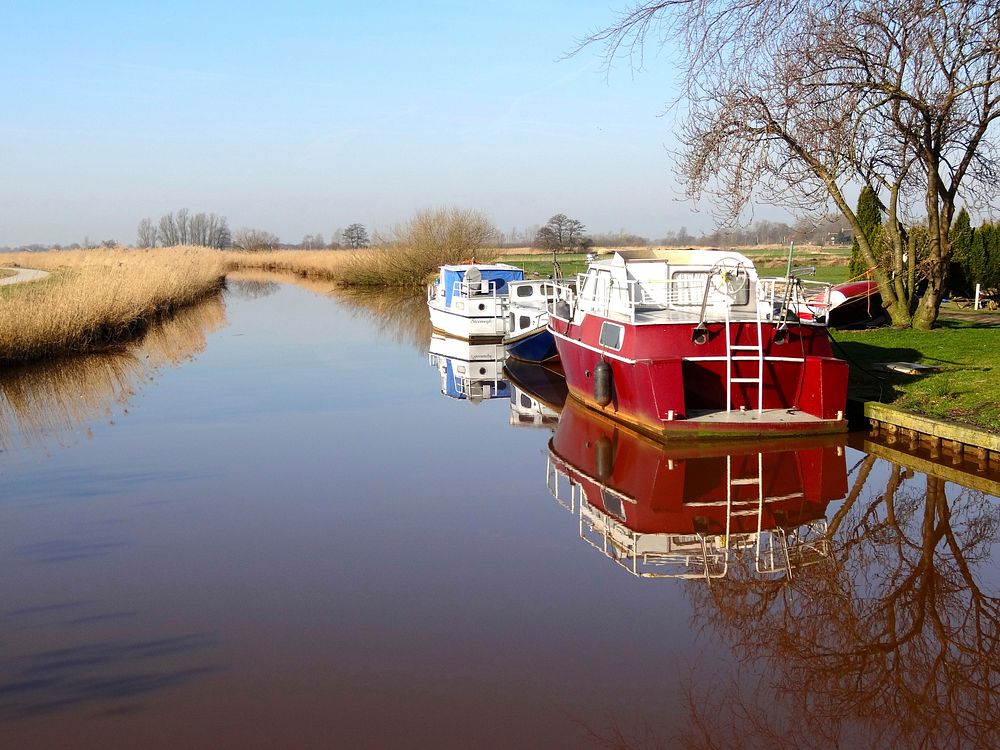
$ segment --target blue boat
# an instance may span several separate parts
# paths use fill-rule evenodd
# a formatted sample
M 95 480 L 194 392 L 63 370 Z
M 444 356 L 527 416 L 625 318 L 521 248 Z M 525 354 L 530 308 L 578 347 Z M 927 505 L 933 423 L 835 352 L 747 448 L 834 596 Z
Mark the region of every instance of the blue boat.
M 554 338 L 548 327 L 548 303 L 554 298 L 555 286 L 551 280 L 532 280 L 510 283 L 510 287 L 506 331 L 503 341 L 504 347 L 509 356 L 528 362 L 540 363 L 555 360 L 558 356 Z

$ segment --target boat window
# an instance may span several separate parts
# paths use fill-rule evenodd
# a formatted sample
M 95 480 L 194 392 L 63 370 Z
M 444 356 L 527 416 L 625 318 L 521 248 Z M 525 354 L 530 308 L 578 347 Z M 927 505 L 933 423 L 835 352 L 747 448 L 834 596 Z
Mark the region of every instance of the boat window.
M 622 345 L 624 328 L 619 325 L 605 321 L 602 325 L 600 337 L 600 344 L 611 349 L 620 350 Z
M 518 297 L 527 297 L 532 296 L 533 292 L 533 287 L 530 285 L 521 285 L 517 287 L 516 293 Z
M 606 491 L 602 487 L 601 494 L 601 500 L 607 513 L 623 521 L 627 520 L 626 519 L 624 504 L 621 498 L 616 495 Z
M 523 315 L 519 317 L 519 326 L 518 324 L 519 329 L 526 329 L 530 327 L 531 321 L 529 316 Z
M 531 408 L 532 404 L 531 400 L 526 394 L 521 394 L 520 399 L 522 407 L 527 408 Z

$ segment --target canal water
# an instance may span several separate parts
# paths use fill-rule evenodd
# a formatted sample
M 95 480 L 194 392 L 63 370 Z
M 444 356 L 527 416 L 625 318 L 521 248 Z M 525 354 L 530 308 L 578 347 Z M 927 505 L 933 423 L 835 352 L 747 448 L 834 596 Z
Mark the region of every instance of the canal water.
M 324 289 L 244 276 L 222 298 L 184 312 L 132 347 L 32 368 L 3 369 L 0 382 L 0 748 L 331 748 L 1000 747 L 999 477 L 971 461 L 937 461 L 899 444 L 856 436 L 801 443 L 657 446 L 573 406 L 563 407 L 559 380 L 529 368 L 506 377 L 489 356 L 432 338 L 421 301 L 339 298 Z

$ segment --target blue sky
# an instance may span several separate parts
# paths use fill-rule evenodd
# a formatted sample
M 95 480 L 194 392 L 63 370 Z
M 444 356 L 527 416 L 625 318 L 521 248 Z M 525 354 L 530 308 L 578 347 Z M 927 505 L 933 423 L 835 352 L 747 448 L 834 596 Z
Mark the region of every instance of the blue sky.
M 444 0 L 417 3 L 375 2 L 178 2 L 22 3 L 0 11 L 3 116 L 0 120 L 0 245 L 80 242 L 86 237 L 134 242 L 137 221 L 183 207 L 225 215 L 234 229 L 245 225 L 270 230 L 290 242 L 358 222 L 383 231 L 421 208 L 453 205 L 483 211 L 503 231 L 540 224 L 557 211 L 578 218 L 594 232 L 625 230 L 655 238 L 683 224 L 691 230 L 711 227 L 711 215 L 680 199 L 670 164 L 674 116 L 661 114 L 671 96 L 672 68 L 665 54 L 647 59 L 647 70 L 635 74 L 624 60 L 605 77 L 596 48 L 566 59 L 579 37 L 612 20 L 627 0 L 510 2 Z

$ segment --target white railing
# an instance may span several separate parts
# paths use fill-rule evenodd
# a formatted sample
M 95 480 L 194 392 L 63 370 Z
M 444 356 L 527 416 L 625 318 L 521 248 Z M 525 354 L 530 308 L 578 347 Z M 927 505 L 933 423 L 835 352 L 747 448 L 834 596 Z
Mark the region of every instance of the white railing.
M 827 283 L 787 277 L 775 277 L 758 279 L 757 296 L 761 307 L 771 311 L 768 317 L 779 318 L 783 306 L 793 313 L 807 312 L 816 323 L 825 324 L 831 305 L 831 295 L 832 285 Z
M 578 275 L 575 289 L 568 284 L 557 284 L 555 296 L 548 305 L 549 313 L 555 313 L 559 301 L 567 302 L 573 312 L 578 306 L 587 311 L 602 313 L 614 312 L 627 316 L 633 323 L 638 312 L 661 309 L 698 313 L 704 303 L 709 320 L 723 319 L 731 308 L 748 304 L 754 288 L 756 292 L 756 312 L 762 321 L 781 318 L 783 308 L 796 315 L 803 312 L 817 324 L 824 324 L 830 308 L 831 284 L 792 278 L 762 278 L 752 281 L 747 277 L 734 285 L 718 274 L 705 274 L 705 278 L 671 279 L 630 279 L 624 282 L 613 278 L 600 279 L 594 270 Z

